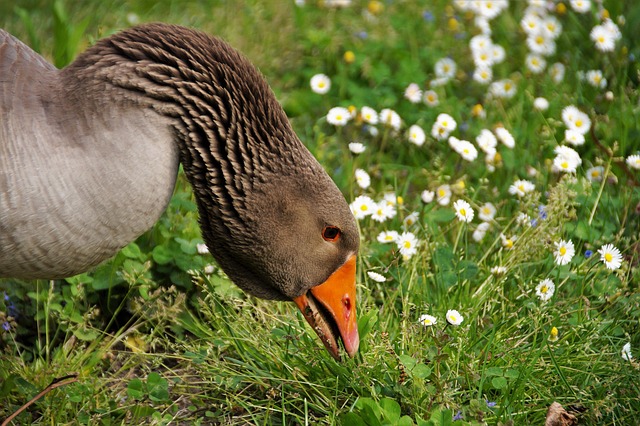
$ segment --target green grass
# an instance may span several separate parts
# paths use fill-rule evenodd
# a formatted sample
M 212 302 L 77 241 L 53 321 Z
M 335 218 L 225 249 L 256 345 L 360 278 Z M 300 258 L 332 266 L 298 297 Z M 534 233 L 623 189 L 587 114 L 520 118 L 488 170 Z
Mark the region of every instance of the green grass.
M 595 51 L 588 34 L 601 15 L 576 13 L 566 1 L 566 12 L 552 11 L 564 27 L 546 67 L 559 60 L 567 67 L 564 80 L 555 84 L 547 71 L 533 75 L 524 65 L 527 48 L 520 24 L 526 3 L 516 2 L 491 22 L 493 42 L 504 46 L 507 60 L 493 67 L 494 81 L 509 77 L 518 87 L 513 99 L 487 98 L 487 87 L 473 81 L 469 38 L 478 33 L 471 14 L 457 10 L 446 0 L 422 7 L 411 2 L 359 2 L 338 11 L 311 3 L 299 9 L 290 2 L 229 1 L 208 2 L 86 1 L 81 8 L 47 1 L 19 1 L 20 9 L 0 3 L 0 24 L 61 67 L 96 39 L 128 26 L 133 19 L 187 24 L 227 39 L 261 68 L 293 122 L 296 131 L 351 201 L 361 194 L 379 200 L 389 191 L 402 198 L 396 217 L 379 224 L 369 217 L 359 221 L 362 238 L 358 269 L 358 324 L 362 343 L 357 357 L 337 363 L 328 355 L 293 304 L 262 301 L 243 295 L 195 246 L 201 241 L 193 197 L 182 175 L 169 208 L 154 228 L 97 270 L 65 281 L 28 283 L 0 280 L 5 297 L 0 303 L 0 418 L 5 418 L 57 378 L 76 373 L 78 381 L 52 390 L 21 414 L 13 424 L 419 424 L 543 424 L 548 406 L 556 400 L 579 417 L 581 424 L 633 425 L 639 417 L 640 277 L 640 171 L 625 165 L 625 158 L 640 151 L 638 76 L 640 8 L 628 2 L 603 2 L 624 35 L 610 54 Z M 459 125 L 452 135 L 473 142 L 481 130 L 503 125 L 516 139 L 514 150 L 499 145 L 501 160 L 490 173 L 482 152 L 474 162 L 466 162 L 443 141 L 432 139 L 429 132 L 439 113 L 449 113 Z M 577 148 L 583 163 L 573 175 L 551 172 L 555 149 L 564 139 L 563 107 L 574 104 L 591 118 L 593 130 Z M 404 123 L 398 134 L 378 124 L 379 135 L 371 136 L 356 119 L 339 128 L 323 119 L 331 107 L 348 106 L 395 109 Z M 402 94 L 411 82 L 427 90 L 436 61 L 447 56 L 456 62 L 459 70 L 449 83 L 435 88 L 441 103 L 436 107 L 410 103 Z M 420 241 L 416 255 L 404 259 L 395 246 L 376 242 L 381 230 L 403 231 L 403 218 L 417 211 L 418 222 L 409 229 Z M 498 212 L 484 238 L 478 242 L 472 236 L 480 222 L 477 209 L 486 202 L 494 203 Z M 623 266 L 612 272 L 599 260 L 598 248 L 610 242 L 623 252 Z M 454 193 L 448 205 L 421 202 L 421 191 L 448 184 Z M 571 239 L 577 252 L 568 266 L 554 263 L 554 242 Z M 456 219 L 451 203 L 459 198 L 469 202 L 477 215 L 469 225 Z M 332 77 L 332 89 L 324 97 L 309 90 L 309 78 L 319 72 Z M 609 83 L 599 90 L 575 77 L 578 71 L 601 70 Z M 530 179 L 536 190 L 521 199 L 508 192 L 515 179 Z M 555 294 L 545 303 L 536 296 L 534 287 L 547 277 L 555 283 Z M 428 134 L 421 148 L 408 142 L 405 131 L 416 123 Z M 371 175 L 371 187 L 359 189 L 352 175 L 360 167 Z M 607 179 L 591 182 L 584 177 L 587 168 L 601 164 Z M 465 319 L 460 326 L 446 325 L 445 312 L 456 308 Z M 363 141 L 368 149 L 358 157 L 350 154 L 347 143 Z M 550 101 L 548 111 L 534 111 L 533 99 L 540 96 Z M 417 322 L 422 313 L 435 316 L 438 323 L 428 328 Z M 370 279 L 366 271 L 378 271 L 388 279 L 381 284 Z M 629 341 L 634 360 L 622 359 L 622 346 Z M 512 248 L 505 247 L 500 234 L 517 237 Z M 536 220 L 535 226 L 516 220 L 521 212 Z M 485 118 L 473 114 L 476 104 L 482 104 Z M 355 54 L 352 64 L 344 60 L 346 50 Z M 506 274 L 491 273 L 495 266 L 506 267 Z M 553 326 L 558 330 L 557 341 L 550 337 Z

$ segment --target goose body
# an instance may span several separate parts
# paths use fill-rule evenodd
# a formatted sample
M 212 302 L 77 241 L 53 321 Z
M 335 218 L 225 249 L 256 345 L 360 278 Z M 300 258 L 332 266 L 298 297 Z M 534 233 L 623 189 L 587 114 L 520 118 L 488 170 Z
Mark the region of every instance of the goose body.
M 241 55 L 221 40 L 188 28 L 162 24 L 148 24 L 129 29 L 99 41 L 61 71 L 12 36 L 0 29 L 0 277 L 25 278 L 61 278 L 83 272 L 112 256 L 154 224 L 165 209 L 173 191 L 179 160 L 192 187 L 198 206 L 203 239 L 222 268 L 237 285 L 250 294 L 264 298 L 294 301 L 334 357 L 339 358 L 337 343 L 340 337 L 350 356 L 358 349 L 358 337 L 355 316 L 355 258 L 359 244 L 357 227 L 345 199 L 325 171 L 295 135 L 286 116 L 261 74 Z

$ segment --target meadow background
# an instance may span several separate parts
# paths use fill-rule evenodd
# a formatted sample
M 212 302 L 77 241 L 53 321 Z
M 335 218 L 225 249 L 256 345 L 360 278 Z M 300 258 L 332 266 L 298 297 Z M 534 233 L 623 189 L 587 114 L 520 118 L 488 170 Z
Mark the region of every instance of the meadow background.
M 156 226 L 95 271 L 59 282 L 0 280 L 0 417 L 4 419 L 56 379 L 74 374 L 78 380 L 52 390 L 14 420 L 14 424 L 321 424 L 372 425 L 544 424 L 548 407 L 556 400 L 583 425 L 632 425 L 640 419 L 640 266 L 640 158 L 639 107 L 640 7 L 629 1 L 277 1 L 87 1 L 79 2 L 22 0 L 0 3 L 0 25 L 62 68 L 94 41 L 138 22 L 161 21 L 191 26 L 222 37 L 248 56 L 265 74 L 301 138 L 341 188 L 359 218 L 362 240 L 358 274 L 358 311 L 361 342 L 359 354 L 338 364 L 329 356 L 292 303 L 267 302 L 244 296 L 220 271 L 211 257 L 202 251 L 195 204 L 187 181 L 181 176 L 169 207 Z M 311 78 L 322 73 L 331 81 L 328 92 L 310 85 Z M 538 17 L 546 28 L 526 29 L 532 14 Z

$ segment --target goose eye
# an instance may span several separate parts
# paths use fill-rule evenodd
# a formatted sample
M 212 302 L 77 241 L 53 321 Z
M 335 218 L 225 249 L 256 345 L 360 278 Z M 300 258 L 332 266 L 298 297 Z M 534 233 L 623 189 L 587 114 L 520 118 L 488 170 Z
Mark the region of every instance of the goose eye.
M 335 242 L 340 238 L 341 232 L 339 228 L 335 226 L 327 226 L 323 229 L 322 234 L 322 236 L 324 240 L 331 242 Z

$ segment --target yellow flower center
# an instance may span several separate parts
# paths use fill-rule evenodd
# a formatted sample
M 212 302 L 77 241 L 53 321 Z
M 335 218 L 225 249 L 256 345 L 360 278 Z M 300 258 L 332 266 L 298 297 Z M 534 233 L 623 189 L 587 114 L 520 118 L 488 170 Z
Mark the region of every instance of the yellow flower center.
M 553 327 L 552 328 L 550 334 L 553 337 L 557 337 L 558 335 L 558 330 L 555 326 Z
M 368 206 L 367 205 L 363 205 L 359 208 L 363 211 L 367 211 L 368 210 Z
M 462 207 L 459 211 L 459 212 L 461 215 L 466 217 L 466 210 L 463 208 Z
M 548 292 L 548 288 L 547 285 L 543 285 L 540 289 L 540 292 L 544 294 L 545 294 Z
M 513 242 L 511 239 L 507 239 L 505 242 L 505 247 L 510 248 L 512 248 L 514 243 Z
M 404 245 L 404 247 L 408 249 L 409 248 L 411 248 L 411 242 L 407 240 L 408 241 L 405 241 L 403 245 Z
M 336 120 L 341 121 L 343 119 L 342 115 L 338 114 L 337 116 L 336 114 Z
M 569 166 L 567 161 L 563 161 L 561 164 L 561 167 L 564 169 L 568 168 L 568 166 Z
M 392 241 L 394 239 L 392 235 L 386 235 L 385 238 L 386 241 Z
M 611 253 L 606 253 L 604 256 L 604 257 L 607 262 L 611 262 L 613 259 L 613 257 Z
M 576 127 L 582 127 L 583 123 L 582 120 L 577 119 L 575 123 Z
M 438 192 L 438 196 L 440 197 L 444 197 L 446 193 L 445 192 L 443 189 L 439 189 Z
M 566 254 L 567 250 L 565 247 L 560 247 L 559 252 L 561 256 L 564 256 Z
M 593 172 L 592 170 L 592 177 L 596 178 L 600 176 L 600 172 L 598 170 L 594 170 Z

